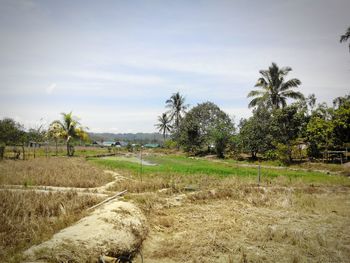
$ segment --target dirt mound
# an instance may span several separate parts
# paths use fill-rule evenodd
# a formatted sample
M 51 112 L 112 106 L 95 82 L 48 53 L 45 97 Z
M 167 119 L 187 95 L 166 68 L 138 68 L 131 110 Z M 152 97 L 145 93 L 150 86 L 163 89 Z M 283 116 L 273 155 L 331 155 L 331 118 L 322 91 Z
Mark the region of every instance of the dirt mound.
M 148 231 L 146 224 L 146 220 L 142 213 L 137 207 L 130 203 L 116 200 L 106 204 L 102 207 L 95 210 L 88 216 L 83 218 L 74 225 L 67 228 L 54 235 L 52 239 L 31 248 L 24 253 L 26 262 L 96 262 L 100 255 L 106 255 L 116 257 L 122 255 L 129 255 L 134 256 L 140 249 Z

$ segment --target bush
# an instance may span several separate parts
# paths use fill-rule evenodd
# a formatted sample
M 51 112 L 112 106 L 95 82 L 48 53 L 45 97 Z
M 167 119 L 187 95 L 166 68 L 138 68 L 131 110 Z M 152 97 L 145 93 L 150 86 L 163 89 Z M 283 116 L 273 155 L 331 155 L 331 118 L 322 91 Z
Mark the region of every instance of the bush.
M 278 159 L 279 160 L 284 164 L 289 164 L 291 160 L 290 159 L 290 151 L 291 151 L 289 147 L 288 146 L 284 144 L 278 143 L 276 147 L 276 151 Z
M 278 152 L 277 154 L 276 150 L 269 150 L 264 153 L 264 158 L 268 159 L 269 160 L 274 160 L 278 159 Z
M 177 145 L 176 141 L 169 139 L 165 141 L 163 146 L 165 147 L 163 148 L 170 149 L 174 149 L 178 146 Z

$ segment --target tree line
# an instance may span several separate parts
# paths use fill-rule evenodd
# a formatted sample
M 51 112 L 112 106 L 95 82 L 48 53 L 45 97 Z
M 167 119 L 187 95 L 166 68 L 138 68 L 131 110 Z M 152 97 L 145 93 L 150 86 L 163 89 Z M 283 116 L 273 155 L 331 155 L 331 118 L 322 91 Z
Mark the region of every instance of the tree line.
M 158 117 L 157 129 L 163 134 L 166 147 L 175 147 L 183 149 L 187 153 L 195 155 L 215 152 L 219 158 L 227 154 L 238 156 L 241 153 L 249 153 L 252 159 L 257 159 L 258 155 L 267 159 L 279 159 L 286 163 L 291 162 L 296 154 L 305 155 L 310 158 L 320 158 L 322 152 L 331 150 L 340 149 L 350 146 L 350 95 L 333 99 L 333 106 L 328 107 L 326 103 L 317 104 L 316 97 L 312 94 L 306 97 L 300 92 L 295 90 L 301 86 L 301 82 L 298 78 L 287 79 L 287 74 L 293 70 L 289 67 L 279 67 L 275 62 L 266 70 L 262 70 L 255 86 L 257 89 L 253 90 L 247 95 L 250 100 L 248 107 L 253 109 L 253 115 L 249 118 L 240 120 L 238 128 L 228 115 L 212 102 L 204 102 L 190 109 L 185 101 L 185 97 L 178 92 L 173 94 L 166 102 L 167 111 Z
M 0 159 L 2 159 L 5 151 L 5 147 L 10 145 L 13 146 L 22 146 L 23 158 L 25 160 L 25 146 L 31 143 L 36 144 L 46 142 L 50 140 L 55 142 L 56 148 L 56 156 L 58 151 L 58 142 L 63 140 L 66 145 L 67 156 L 74 156 L 74 140 L 88 141 L 88 135 L 86 131 L 87 128 L 82 127 L 77 118 L 73 116 L 72 112 L 68 113 L 62 113 L 62 119 L 53 121 L 46 130 L 42 125 L 37 128 L 32 128 L 25 132 L 23 125 L 10 118 L 5 118 L 0 121 Z

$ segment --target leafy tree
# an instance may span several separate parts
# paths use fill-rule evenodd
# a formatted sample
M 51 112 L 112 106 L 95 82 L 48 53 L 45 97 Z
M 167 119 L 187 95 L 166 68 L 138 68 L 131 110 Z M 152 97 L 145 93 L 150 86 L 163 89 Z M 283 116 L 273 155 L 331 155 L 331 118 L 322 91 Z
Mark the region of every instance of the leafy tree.
M 263 107 L 259 107 L 254 111 L 253 116 L 248 119 L 241 120 L 240 125 L 240 131 L 239 136 L 242 148 L 245 151 L 250 151 L 252 159 L 256 159 L 258 153 L 263 153 L 268 150 L 273 148 L 272 143 L 273 138 L 272 137 L 270 129 L 271 115 L 267 109 Z
M 234 126 L 229 116 L 213 103 L 209 102 L 205 102 L 197 105 L 188 112 L 182 122 L 180 128 L 180 143 L 184 148 L 185 151 L 197 154 L 205 148 L 207 149 L 214 145 L 217 154 L 219 157 L 223 157 L 225 149 L 231 137 L 235 130 Z
M 185 97 L 184 97 L 178 92 L 176 93 L 174 93 L 166 102 L 166 107 L 170 109 L 169 111 L 171 120 L 174 120 L 174 124 L 173 128 L 176 130 L 178 130 L 179 126 L 184 114 L 186 113 L 186 109 L 188 108 L 188 105 L 185 104 Z
M 348 27 L 347 30 L 344 35 L 341 35 L 340 39 L 340 43 L 345 42 L 350 38 L 350 27 Z M 350 50 L 350 42 L 349 44 L 349 52 Z
M 345 144 L 350 143 L 350 97 L 348 94 L 347 96 L 340 98 L 336 98 L 341 102 L 337 105 L 341 105 L 336 109 L 334 109 L 332 119 L 332 121 L 334 129 L 334 136 L 335 140 L 334 141 L 337 146 L 343 147 L 344 145 Z
M 255 97 L 249 102 L 249 107 L 253 107 L 261 105 L 265 105 L 272 109 L 279 109 L 281 106 L 284 107 L 288 104 L 286 102 L 287 98 L 298 99 L 302 99 L 303 97 L 302 93 L 293 91 L 292 89 L 297 87 L 301 84 L 300 80 L 295 78 L 285 81 L 285 78 L 292 68 L 288 67 L 279 68 L 276 63 L 272 63 L 268 70 L 260 70 L 260 74 L 263 75 L 258 80 L 255 86 L 261 88 L 261 90 L 252 90 L 248 95 L 248 97 Z
M 166 138 L 167 132 L 170 132 L 172 128 L 171 121 L 171 120 L 167 114 L 168 113 L 163 113 L 162 115 L 158 117 L 158 124 L 155 125 L 163 135 L 164 143 Z
M 314 115 L 310 120 L 307 126 L 306 132 L 307 134 L 307 138 L 310 145 L 308 151 L 310 156 L 315 157 L 319 156 L 319 151 L 323 148 L 327 150 L 333 145 L 334 137 L 334 128 L 333 123 L 329 120 L 319 117 L 321 116 Z
M 67 152 L 67 156 L 73 156 L 74 154 L 74 148 L 72 144 L 71 145 L 72 140 L 77 139 L 85 139 L 89 136 L 87 134 L 81 126 L 77 119 L 76 119 L 72 116 L 72 112 L 68 113 L 61 113 L 62 117 L 62 121 L 58 120 L 53 121 L 50 126 L 50 129 L 53 129 L 54 125 L 58 127 L 54 129 L 58 129 L 61 137 L 62 138 L 66 140 Z
M 62 129 L 61 125 L 56 122 L 55 122 L 51 124 L 47 132 L 47 134 L 49 138 L 54 140 L 55 142 L 55 147 L 56 157 L 58 154 L 58 143 L 59 139 L 64 137 L 63 133 L 63 129 Z
M 5 150 L 6 145 L 11 145 L 22 144 L 22 148 L 24 149 L 24 145 L 26 134 L 24 131 L 23 126 L 12 119 L 10 118 L 5 118 L 2 120 L 0 120 L 0 159 L 3 159 L 3 157 Z M 24 150 L 23 152 L 23 159 L 24 157 Z
M 0 120 L 0 143 L 1 143 L 5 145 L 12 145 L 20 143 L 23 141 L 23 137 L 25 133 L 22 125 L 10 118 L 6 118 L 2 120 Z
M 292 146 L 293 142 L 299 137 L 306 124 L 305 111 L 299 111 L 298 105 L 293 104 L 282 109 L 278 109 L 274 110 L 270 128 L 271 128 L 271 133 L 273 136 L 275 145 L 278 146 L 278 149 L 283 149 L 287 158 L 283 158 L 282 162 L 283 161 L 288 162 L 292 162 Z
M 350 94 L 349 94 L 342 97 L 338 97 L 333 100 L 333 106 L 336 110 L 337 109 L 344 105 L 345 104 L 350 102 Z

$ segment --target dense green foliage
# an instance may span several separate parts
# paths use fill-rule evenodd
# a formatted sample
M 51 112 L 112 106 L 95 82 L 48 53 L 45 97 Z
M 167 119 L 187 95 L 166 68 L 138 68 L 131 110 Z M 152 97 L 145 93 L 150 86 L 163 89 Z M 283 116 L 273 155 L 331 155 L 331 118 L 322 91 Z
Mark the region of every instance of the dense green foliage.
M 204 150 L 207 150 L 213 147 L 219 157 L 223 157 L 225 150 L 230 138 L 233 134 L 234 130 L 234 126 L 229 116 L 216 105 L 210 102 L 208 102 L 199 104 L 188 112 L 182 122 L 180 128 L 180 144 L 186 152 L 196 154 Z
M 263 107 L 258 107 L 254 112 L 253 117 L 246 119 L 242 119 L 239 126 L 240 130 L 239 137 L 239 143 L 242 150 L 246 152 L 250 152 L 253 159 L 256 159 L 258 153 L 263 153 L 267 151 L 272 148 L 272 141 L 273 139 L 270 130 L 271 117 L 270 113 L 267 109 Z
M 4 118 L 6 119 L 0 120 L 0 144 L 9 145 L 13 145 L 21 143 L 23 141 L 25 133 L 22 125 L 12 119 L 8 118 Z

